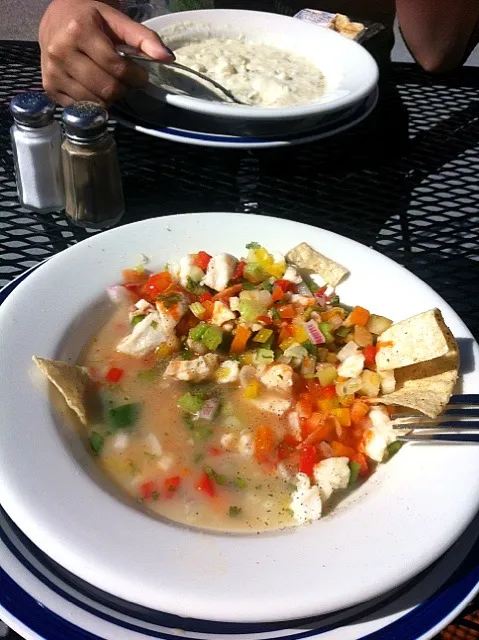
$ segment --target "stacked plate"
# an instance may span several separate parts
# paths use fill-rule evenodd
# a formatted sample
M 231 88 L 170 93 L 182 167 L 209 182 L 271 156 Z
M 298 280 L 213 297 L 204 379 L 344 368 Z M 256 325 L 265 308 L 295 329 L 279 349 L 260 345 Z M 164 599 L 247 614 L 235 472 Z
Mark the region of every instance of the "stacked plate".
M 29 640 L 175 638 L 223 640 L 229 636 L 249 640 L 320 638 L 327 640 L 415 640 L 431 638 L 479 591 L 478 515 L 479 477 L 478 452 L 474 445 L 407 446 L 321 521 L 291 531 L 239 536 L 206 533 L 150 517 L 147 512 L 117 497 L 75 434 L 52 407 L 46 382 L 38 388 L 31 377 L 31 355 L 76 360 L 83 345 L 104 317 L 105 287 L 116 281 L 122 268 L 137 262 L 139 253 L 150 257 L 152 269 L 202 246 L 212 253 L 226 251 L 239 255 L 250 239 L 274 238 L 274 249 L 283 252 L 306 238 L 314 246 L 328 246 L 328 255 L 348 268 L 351 275 L 340 287 L 344 302 L 357 300 L 391 318 L 403 318 L 405 301 L 397 296 L 398 286 L 408 291 L 407 307 L 410 314 L 438 306 L 460 345 L 462 366 L 459 392 L 474 393 L 479 385 L 479 348 L 462 321 L 436 293 L 406 270 L 366 247 L 332 233 L 290 221 L 228 213 L 205 213 L 156 218 L 105 232 L 69 248 L 7 286 L 0 294 L 0 405 L 3 409 L 0 436 L 0 578 L 0 618 Z
M 203 10 L 163 15 L 147 21 L 146 25 L 161 34 L 163 40 L 173 48 L 189 39 L 197 41 L 203 38 L 240 38 L 247 34 L 247 41 L 276 46 L 302 56 L 320 68 L 325 79 L 325 88 L 317 100 L 305 105 L 276 108 L 241 106 L 216 100 L 195 98 L 175 91 L 161 84 L 161 75 L 150 73 L 151 84 L 146 92 L 138 91 L 117 104 L 112 113 L 119 122 L 142 133 L 169 140 L 193 145 L 233 148 L 266 148 L 302 144 L 330 136 L 354 126 L 370 114 L 377 102 L 378 69 L 372 57 L 359 45 L 330 30 L 291 17 L 252 11 L 220 10 Z

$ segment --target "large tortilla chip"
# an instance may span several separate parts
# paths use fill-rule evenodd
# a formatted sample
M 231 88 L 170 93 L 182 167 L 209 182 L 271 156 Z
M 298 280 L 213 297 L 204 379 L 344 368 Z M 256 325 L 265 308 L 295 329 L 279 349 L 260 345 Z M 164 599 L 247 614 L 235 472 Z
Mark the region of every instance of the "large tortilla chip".
M 65 400 L 67 405 L 74 411 L 80 420 L 85 425 L 95 420 L 100 405 L 98 395 L 86 368 L 61 361 L 52 360 L 40 358 L 33 356 L 33 360 L 46 376 L 49 380 L 58 390 Z
M 411 408 L 434 418 L 441 414 L 450 399 L 457 381 L 459 368 L 459 352 L 457 344 L 450 330 L 445 326 L 445 336 L 448 346 L 447 354 L 438 358 L 398 369 L 395 372 L 397 386 L 394 392 L 375 399 L 375 402 Z
M 450 347 L 448 337 L 450 333 L 445 324 L 441 312 L 437 309 L 433 309 L 394 324 L 388 329 L 382 333 L 378 341 L 378 351 L 376 357 L 376 363 L 378 370 L 391 370 L 435 359 L 447 354 Z
M 310 247 L 307 243 L 301 243 L 286 254 L 286 258 L 290 263 L 299 268 L 311 271 L 320 275 L 327 284 L 336 287 L 345 276 L 349 273 L 346 268 L 324 256 Z

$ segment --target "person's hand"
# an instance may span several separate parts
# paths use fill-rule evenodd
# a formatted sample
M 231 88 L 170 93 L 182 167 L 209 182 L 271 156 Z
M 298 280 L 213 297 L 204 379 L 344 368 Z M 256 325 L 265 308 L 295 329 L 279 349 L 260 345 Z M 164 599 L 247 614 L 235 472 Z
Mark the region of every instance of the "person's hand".
M 135 22 L 109 5 L 92 0 L 54 0 L 47 9 L 40 24 L 39 33 L 43 85 L 46 92 L 63 106 L 79 100 L 90 100 L 106 106 L 122 96 L 131 88 L 139 88 L 146 85 L 148 76 L 144 68 L 119 56 L 115 49 L 115 44 L 124 43 L 140 49 L 146 54 L 158 60 L 169 61 L 174 59 L 172 52 L 163 45 L 159 36 L 148 28 Z

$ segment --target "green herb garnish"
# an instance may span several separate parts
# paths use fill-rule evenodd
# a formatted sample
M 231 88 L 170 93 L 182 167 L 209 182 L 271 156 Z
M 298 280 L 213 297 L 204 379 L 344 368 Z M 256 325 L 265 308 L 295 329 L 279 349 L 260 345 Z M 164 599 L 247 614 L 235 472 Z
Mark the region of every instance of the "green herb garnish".
M 94 455 L 99 455 L 104 444 L 104 437 L 100 434 L 97 432 L 92 432 L 89 440 L 91 449 L 93 451 Z
M 146 370 L 140 371 L 137 375 L 137 379 L 142 381 L 145 382 L 152 382 L 158 377 L 159 373 L 157 370 L 153 369 L 148 369 L 150 370 Z
M 205 398 L 203 393 L 192 393 L 188 392 L 177 399 L 177 404 L 180 408 L 189 413 L 194 414 L 198 413 L 204 406 L 205 402 Z
M 228 482 L 227 478 L 223 475 L 222 474 L 218 474 L 212 467 L 206 466 L 204 469 L 205 473 L 218 484 L 222 486 L 226 485 Z
M 238 477 L 233 481 L 233 484 L 239 489 L 243 489 L 247 488 L 248 484 L 246 480 L 242 478 Z
M 255 242 L 251 242 L 246 245 L 246 249 L 251 250 L 255 250 L 261 248 L 261 246 L 259 243 Z
M 231 517 L 238 517 L 241 513 L 242 509 L 240 507 L 234 506 L 230 506 L 229 508 L 228 515 Z
M 157 300 L 161 302 L 166 309 L 170 309 L 177 304 L 182 300 L 182 296 L 177 293 L 171 293 L 169 294 L 165 294 L 157 296 Z
M 317 357 L 318 354 L 316 345 L 314 345 L 311 341 L 307 341 L 301 344 L 301 346 L 305 348 L 309 355 L 314 356 L 312 357 Z
M 349 463 L 350 475 L 348 486 L 352 486 L 356 483 L 358 479 L 361 466 L 360 464 L 354 461 L 350 461 Z
M 138 418 L 139 412 L 139 406 L 136 402 L 115 407 L 108 409 L 108 415 L 110 426 L 114 429 L 120 429 L 132 427 Z

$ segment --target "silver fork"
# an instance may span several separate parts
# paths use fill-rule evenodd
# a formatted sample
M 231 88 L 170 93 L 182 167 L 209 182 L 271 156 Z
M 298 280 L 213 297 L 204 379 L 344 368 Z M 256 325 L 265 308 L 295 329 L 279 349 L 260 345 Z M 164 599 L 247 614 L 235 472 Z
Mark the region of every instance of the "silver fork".
M 411 413 L 392 413 L 392 425 L 395 430 L 410 430 L 410 432 L 398 435 L 398 440 L 405 442 L 426 442 L 463 443 L 479 443 L 479 394 L 453 395 L 446 409 L 437 419 Z

